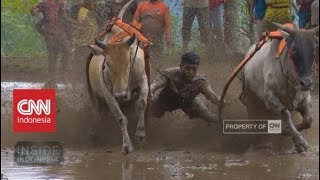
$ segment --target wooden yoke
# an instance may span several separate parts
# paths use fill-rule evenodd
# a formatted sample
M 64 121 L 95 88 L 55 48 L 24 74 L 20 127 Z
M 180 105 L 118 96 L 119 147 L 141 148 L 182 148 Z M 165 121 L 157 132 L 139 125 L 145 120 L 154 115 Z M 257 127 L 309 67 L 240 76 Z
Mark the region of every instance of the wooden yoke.
M 141 42 L 146 46 L 150 44 L 151 44 L 151 42 L 141 34 L 138 28 L 140 28 L 139 27 L 138 23 L 134 21 L 131 25 L 125 23 L 120 19 L 113 18 L 114 25 L 116 25 L 125 31 L 118 34 L 113 37 L 112 38 L 109 42 L 109 43 L 118 41 L 124 37 L 128 36 L 132 36 L 134 34 L 140 42 Z

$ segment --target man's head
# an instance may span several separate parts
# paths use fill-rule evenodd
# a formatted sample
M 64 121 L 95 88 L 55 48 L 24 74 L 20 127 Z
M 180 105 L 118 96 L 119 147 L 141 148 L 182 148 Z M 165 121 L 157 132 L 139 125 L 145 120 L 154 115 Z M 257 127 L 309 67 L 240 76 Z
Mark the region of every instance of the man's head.
M 184 54 L 181 57 L 181 62 L 180 67 L 181 73 L 184 79 L 187 80 L 191 80 L 196 76 L 200 61 L 200 56 L 192 52 L 189 52 Z

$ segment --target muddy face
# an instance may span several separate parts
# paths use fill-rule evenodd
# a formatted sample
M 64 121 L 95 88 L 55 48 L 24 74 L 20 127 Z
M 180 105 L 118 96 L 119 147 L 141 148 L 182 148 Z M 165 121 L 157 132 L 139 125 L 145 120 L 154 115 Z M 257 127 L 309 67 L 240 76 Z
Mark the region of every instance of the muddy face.
M 192 64 L 181 64 L 180 66 L 181 74 L 184 80 L 188 81 L 192 81 L 195 76 L 196 76 L 199 66 L 200 65 Z

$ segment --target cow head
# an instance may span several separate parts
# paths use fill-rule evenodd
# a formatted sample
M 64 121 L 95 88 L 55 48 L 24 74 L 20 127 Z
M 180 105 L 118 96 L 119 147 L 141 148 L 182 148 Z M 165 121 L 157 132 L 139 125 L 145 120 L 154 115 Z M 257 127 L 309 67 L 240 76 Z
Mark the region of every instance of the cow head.
M 319 26 L 313 29 L 306 30 L 304 29 L 292 29 L 283 25 L 276 23 L 272 23 L 276 26 L 283 31 L 288 34 L 287 41 L 288 46 L 289 50 L 289 57 L 292 61 L 293 68 L 292 69 L 294 75 L 295 73 L 295 78 L 301 86 L 301 90 L 305 91 L 309 90 L 312 84 L 312 68 L 314 63 L 315 57 L 315 35 L 319 34 Z
M 108 77 L 112 83 L 112 88 L 113 92 L 112 92 L 116 99 L 125 101 L 129 100 L 131 95 L 128 90 L 129 86 L 129 75 L 131 66 L 130 62 L 132 57 L 131 58 L 132 51 L 130 47 L 135 41 L 136 38 L 134 34 L 133 36 L 126 40 L 126 41 L 114 43 L 110 43 L 106 44 L 103 42 L 96 40 L 96 44 L 88 46 L 94 55 L 103 55 L 107 63 L 109 70 L 110 68 L 110 73 L 108 73 Z

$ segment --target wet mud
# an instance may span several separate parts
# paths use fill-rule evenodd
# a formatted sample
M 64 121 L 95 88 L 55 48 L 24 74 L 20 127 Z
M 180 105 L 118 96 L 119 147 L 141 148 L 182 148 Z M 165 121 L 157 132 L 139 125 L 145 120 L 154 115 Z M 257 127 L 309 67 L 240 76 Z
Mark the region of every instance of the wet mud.
M 311 129 L 301 132 L 310 145 L 308 152 L 296 154 L 291 138 L 278 135 L 224 135 L 216 125 L 210 126 L 200 119 L 190 119 L 179 110 L 167 114 L 162 118 L 151 118 L 147 123 L 147 141 L 143 148 L 134 142 L 134 152 L 124 157 L 121 153 L 121 133 L 116 121 L 109 115 L 105 114 L 105 121 L 100 122 L 100 128 L 98 132 L 98 139 L 93 140 L 90 136 L 90 128 L 95 120 L 96 114 L 87 94 L 86 83 L 82 81 L 71 81 L 58 75 L 57 94 L 57 133 L 14 133 L 12 127 L 12 89 L 17 88 L 41 88 L 45 86 L 45 81 L 48 76 L 42 71 L 43 66 L 37 64 L 38 69 L 33 66 L 28 70 L 22 65 L 1 69 L 1 173 L 9 179 L 122 179 L 126 180 L 137 179 L 319 179 L 319 100 L 318 87 L 312 93 L 312 113 L 314 120 Z M 35 141 L 62 141 L 65 145 L 64 161 L 61 165 L 51 166 L 18 166 L 13 159 L 13 145 L 22 140 Z M 217 94 L 221 94 L 223 87 L 236 63 L 214 61 L 216 62 L 202 62 L 199 73 L 204 73 L 208 75 L 211 85 Z M 245 108 L 238 99 L 241 88 L 239 79 L 235 79 L 229 89 L 226 98 L 229 104 L 224 109 L 223 114 L 225 119 L 243 119 L 247 117 Z M 125 107 L 125 111 L 129 118 L 129 134 L 133 142 L 137 122 L 134 117 L 133 111 Z M 299 114 L 293 113 L 295 124 L 301 123 L 302 119 Z M 178 63 L 178 61 L 168 61 L 164 65 L 168 67 Z M 212 111 L 216 111 L 216 107 L 208 102 L 208 105 Z

